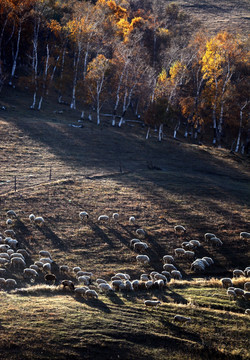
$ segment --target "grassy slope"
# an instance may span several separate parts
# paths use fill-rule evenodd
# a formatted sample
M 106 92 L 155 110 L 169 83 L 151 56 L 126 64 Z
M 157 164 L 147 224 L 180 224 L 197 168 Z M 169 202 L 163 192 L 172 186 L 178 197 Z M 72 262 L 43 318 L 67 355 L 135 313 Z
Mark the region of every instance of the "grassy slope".
M 144 141 L 145 129 L 130 127 L 123 129 L 111 128 L 106 121 L 98 129 L 94 124 L 86 123 L 83 129 L 69 128 L 68 123 L 76 123 L 80 113 L 69 112 L 67 107 L 62 115 L 52 114 L 59 107 L 47 102 L 46 110 L 36 113 L 28 110 L 28 97 L 17 92 L 8 94 L 5 101 L 9 111 L 0 113 L 1 181 L 5 181 L 17 176 L 19 192 L 14 193 L 6 183 L 0 186 L 1 198 L 1 232 L 5 229 L 5 211 L 13 207 L 20 216 L 14 227 L 21 245 L 31 252 L 31 260 L 38 260 L 38 250 L 45 248 L 50 250 L 58 264 L 78 265 L 100 277 L 106 278 L 118 271 L 127 271 L 134 279 L 142 273 L 162 269 L 161 256 L 171 252 L 184 240 L 174 236 L 173 227 L 180 222 L 188 228 L 186 239 L 197 238 L 204 244 L 196 256 L 212 256 L 216 264 L 205 274 L 209 276 L 231 276 L 233 268 L 243 268 L 249 264 L 249 243 L 239 239 L 239 231 L 249 231 L 249 163 L 245 157 L 230 154 L 226 151 L 174 141 L 169 137 L 160 145 L 153 133 L 148 143 Z M 242 313 L 249 304 L 243 301 L 231 301 L 226 297 L 225 290 L 197 285 L 183 286 L 174 285 L 162 292 L 158 291 L 100 297 L 99 301 L 88 301 L 76 299 L 67 293 L 57 290 L 50 295 L 45 294 L 25 296 L 0 292 L 1 302 L 5 304 L 1 309 L 1 331 L 0 348 L 4 358 L 47 358 L 50 354 L 59 359 L 73 357 L 117 359 L 183 357 L 193 359 L 218 358 L 248 358 L 247 331 L 250 319 Z M 141 226 L 147 230 L 151 265 L 144 268 L 135 263 L 136 253 L 129 248 L 129 242 L 137 226 Z M 223 248 L 213 249 L 203 242 L 203 233 L 213 230 L 224 242 Z M 121 215 L 119 223 L 97 224 L 98 215 L 104 213 L 110 214 L 117 210 Z M 41 229 L 31 226 L 27 216 L 32 212 L 45 217 L 46 226 Z M 163 303 L 159 310 L 148 311 L 143 308 L 144 298 L 160 298 Z M 192 323 L 188 325 L 173 324 L 173 317 L 176 312 L 192 316 Z M 189 263 L 178 258 L 177 265 L 186 278 L 192 279 Z M 83 209 L 90 213 L 91 221 L 86 225 L 79 223 L 78 212 Z M 15 277 L 19 286 L 26 285 L 21 275 L 8 273 L 8 277 Z M 127 220 L 129 215 L 135 215 L 138 220 L 136 226 L 129 226 Z M 148 170 L 147 159 L 163 170 Z M 52 167 L 52 181 L 48 182 L 49 167 Z M 189 303 L 182 307 L 176 303 Z M 120 164 L 123 170 L 120 174 Z

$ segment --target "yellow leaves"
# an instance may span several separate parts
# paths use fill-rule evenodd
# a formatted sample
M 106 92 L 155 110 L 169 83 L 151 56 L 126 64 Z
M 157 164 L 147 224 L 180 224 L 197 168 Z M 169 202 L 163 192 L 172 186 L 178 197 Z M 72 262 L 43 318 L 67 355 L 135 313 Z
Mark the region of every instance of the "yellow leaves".
M 140 27 L 144 22 L 144 19 L 141 17 L 136 17 L 132 19 L 130 26 L 130 31 L 131 31 L 136 28 Z
M 157 31 L 159 36 L 164 37 L 168 37 L 170 35 L 170 31 L 167 29 L 159 27 Z
M 171 79 L 171 83 L 174 83 L 178 78 L 183 76 L 183 73 L 187 71 L 187 68 L 185 64 L 184 65 L 181 61 L 177 61 L 175 62 L 174 62 L 169 71 L 169 74 Z
M 165 83 L 165 82 L 167 79 L 167 73 L 165 69 L 163 69 L 161 73 L 158 75 L 157 84 Z
M 109 64 L 109 59 L 108 59 L 102 54 L 100 54 L 95 58 L 88 64 L 87 71 L 87 78 L 96 81 L 100 78 L 101 78 L 108 68 Z
M 55 35 L 57 37 L 60 35 L 62 28 L 60 24 L 55 20 L 51 20 L 50 24 L 49 22 L 49 27 L 50 29 Z

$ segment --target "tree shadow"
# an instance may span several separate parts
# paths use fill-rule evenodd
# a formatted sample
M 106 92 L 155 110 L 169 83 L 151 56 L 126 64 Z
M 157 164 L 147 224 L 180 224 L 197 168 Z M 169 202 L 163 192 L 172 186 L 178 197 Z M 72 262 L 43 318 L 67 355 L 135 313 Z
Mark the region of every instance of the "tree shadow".
M 51 241 L 55 248 L 58 248 L 62 250 L 67 251 L 68 249 L 68 245 L 61 239 L 45 224 L 42 225 L 44 226 L 40 226 L 36 225 L 36 229 L 43 233 L 44 236 Z

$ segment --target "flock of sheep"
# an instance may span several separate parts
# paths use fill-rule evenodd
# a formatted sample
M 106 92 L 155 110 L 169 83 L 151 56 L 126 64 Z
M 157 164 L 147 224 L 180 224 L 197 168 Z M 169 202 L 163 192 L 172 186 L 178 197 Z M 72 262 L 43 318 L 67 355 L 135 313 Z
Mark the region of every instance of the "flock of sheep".
M 34 262 L 31 261 L 30 255 L 26 249 L 20 248 L 18 242 L 15 238 L 15 232 L 12 227 L 15 225 L 15 218 L 18 218 L 14 210 L 8 210 L 6 224 L 7 228 L 4 232 L 4 236 L 0 233 L 0 289 L 12 289 L 17 288 L 17 283 L 15 279 L 5 278 L 9 270 L 18 273 L 22 273 L 23 279 L 34 283 L 36 279 L 41 280 L 50 285 L 58 284 L 58 276 L 67 278 L 60 281 L 60 286 L 79 296 L 87 298 L 98 298 L 98 293 L 111 293 L 114 291 L 135 291 L 141 289 L 147 290 L 152 289 L 164 289 L 169 281 L 172 279 L 182 280 L 182 273 L 175 267 L 176 259 L 183 258 L 190 262 L 190 269 L 195 272 L 204 272 L 205 268 L 214 265 L 214 260 L 210 257 L 196 258 L 195 250 L 201 246 L 200 241 L 196 240 L 184 241 L 179 248 L 174 249 L 174 256 L 170 254 L 164 255 L 162 259 L 163 264 L 163 268 L 161 272 L 153 271 L 149 273 L 142 273 L 138 279 L 132 280 L 129 274 L 125 273 L 117 273 L 108 280 L 100 278 L 95 279 L 92 272 L 84 271 L 78 266 L 74 266 L 71 271 L 67 265 L 58 265 L 53 259 L 49 251 L 45 250 L 39 251 L 39 259 Z M 133 238 L 130 242 L 130 247 L 137 253 L 136 260 L 138 264 L 146 265 L 150 263 L 150 258 L 145 253 L 150 246 L 144 241 L 147 235 L 144 229 L 140 228 L 135 231 L 137 238 Z M 240 288 L 234 288 L 231 278 L 223 278 L 221 281 L 223 287 L 227 288 L 227 293 L 229 297 L 235 299 L 239 296 L 249 302 L 250 299 L 250 282 L 244 283 L 244 290 Z M 210 233 L 206 233 L 203 240 L 213 246 L 223 246 L 222 241 L 214 234 Z M 44 220 L 42 216 L 37 217 L 33 214 L 29 214 L 29 221 L 38 226 L 43 226 Z M 233 277 L 245 276 L 250 277 L 250 266 L 243 270 L 235 269 L 233 272 Z M 176 235 L 181 236 L 185 235 L 186 231 L 185 227 L 181 225 L 176 225 L 174 229 Z M 144 300 L 145 307 L 156 307 L 160 304 L 160 300 Z M 87 222 L 89 218 L 89 214 L 85 211 L 79 212 L 79 218 L 81 222 Z M 181 315 L 175 315 L 174 321 L 187 322 L 192 319 Z M 105 215 L 98 216 L 98 222 L 105 222 L 109 221 L 109 216 Z M 242 232 L 239 237 L 246 239 L 250 239 L 250 233 Z M 119 213 L 114 213 L 112 217 L 114 221 L 119 221 Z M 135 224 L 136 218 L 132 215 L 129 219 L 129 224 Z M 244 313 L 249 314 L 250 308 Z

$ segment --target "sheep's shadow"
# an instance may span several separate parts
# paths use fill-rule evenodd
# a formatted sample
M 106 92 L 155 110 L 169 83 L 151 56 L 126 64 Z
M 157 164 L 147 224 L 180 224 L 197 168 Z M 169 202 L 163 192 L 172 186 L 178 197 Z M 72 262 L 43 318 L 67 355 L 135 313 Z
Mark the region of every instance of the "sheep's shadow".
M 107 296 L 110 300 L 113 303 L 119 305 L 124 305 L 124 303 L 122 299 L 114 292 L 111 292 L 107 294 Z
M 184 297 L 173 290 L 168 288 L 169 291 L 168 296 L 173 299 L 176 303 L 187 304 L 188 302 Z
M 102 301 L 99 299 L 86 299 L 82 297 L 74 297 L 75 301 L 79 302 L 93 308 L 97 308 L 102 311 L 106 313 L 111 313 L 111 311 L 109 307 Z
M 45 224 L 42 225 L 44 226 L 40 226 L 36 225 L 36 229 L 37 229 L 42 232 L 44 236 L 48 239 L 50 239 L 54 246 L 62 250 L 67 251 L 68 247 L 65 241 L 64 243 L 50 228 Z
M 88 223 L 91 228 L 97 237 L 98 237 L 105 241 L 110 247 L 114 247 L 114 245 L 112 241 L 110 239 L 100 227 L 94 223 L 89 221 Z
M 29 241 L 33 236 L 31 232 L 27 227 L 19 218 L 16 219 L 15 228 L 14 232 L 15 231 L 17 239 L 19 243 L 19 246 L 24 246 L 26 249 L 35 250 Z

